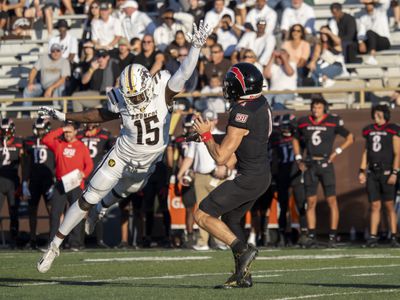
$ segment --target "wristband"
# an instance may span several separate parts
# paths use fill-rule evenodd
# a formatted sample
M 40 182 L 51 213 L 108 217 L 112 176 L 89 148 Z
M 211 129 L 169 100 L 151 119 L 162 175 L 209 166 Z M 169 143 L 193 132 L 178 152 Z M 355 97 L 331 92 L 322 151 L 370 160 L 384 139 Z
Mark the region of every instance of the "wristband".
M 206 143 L 208 141 L 212 139 L 212 135 L 210 131 L 206 132 L 200 135 L 202 140 L 202 142 Z
M 393 169 L 392 174 L 393 175 L 398 175 L 399 170 L 397 169 Z
M 343 149 L 339 147 L 335 149 L 335 153 L 338 155 L 340 155 L 343 151 Z
M 296 156 L 295 154 L 295 160 L 298 161 L 302 160 L 302 155 L 301 154 L 297 154 Z

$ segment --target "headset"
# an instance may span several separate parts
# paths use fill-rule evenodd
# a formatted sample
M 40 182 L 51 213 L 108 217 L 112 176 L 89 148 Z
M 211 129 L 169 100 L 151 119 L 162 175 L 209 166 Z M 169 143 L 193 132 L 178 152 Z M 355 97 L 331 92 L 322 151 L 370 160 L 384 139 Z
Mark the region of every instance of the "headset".
M 371 117 L 374 121 L 375 117 L 374 116 L 377 111 L 383 112 L 384 118 L 387 123 L 389 121 L 391 116 L 389 107 L 387 105 L 383 104 L 384 105 L 377 105 L 373 107 L 372 106 L 371 113 Z

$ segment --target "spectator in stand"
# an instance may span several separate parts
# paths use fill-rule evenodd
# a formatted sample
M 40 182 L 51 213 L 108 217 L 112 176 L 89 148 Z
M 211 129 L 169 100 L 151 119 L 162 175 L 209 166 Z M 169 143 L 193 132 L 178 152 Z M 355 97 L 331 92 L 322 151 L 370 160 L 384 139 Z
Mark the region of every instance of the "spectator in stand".
M 23 97 L 25 98 L 38 97 L 43 95 L 45 97 L 62 97 L 65 89 L 65 84 L 67 77 L 69 77 L 71 72 L 68 60 L 62 57 L 62 49 L 60 44 L 53 44 L 50 49 L 50 54 L 41 56 L 32 69 L 29 74 L 28 83 L 23 92 Z M 24 102 L 23 106 L 31 106 L 33 102 Z M 40 78 L 39 82 L 35 83 L 38 72 L 40 72 Z M 58 106 L 58 101 L 54 101 L 53 104 Z
M 258 19 L 257 22 L 257 32 L 248 32 L 243 35 L 236 47 L 236 50 L 240 51 L 244 49 L 252 49 L 256 53 L 258 61 L 264 66 L 267 65 L 270 60 L 273 51 L 274 51 L 276 44 L 276 38 L 272 35 L 268 35 L 265 30 L 266 30 L 266 26 L 267 22 L 265 19 Z M 234 55 L 235 57 L 239 54 L 236 52 Z
M 100 18 L 100 5 L 98 1 L 94 1 L 90 4 L 89 8 L 88 17 L 84 22 L 83 27 L 83 31 L 82 40 L 86 41 L 87 40 L 92 40 L 92 27 L 93 21 L 101 19 Z
M 204 8 L 204 4 L 200 2 L 202 2 L 203 1 L 195 0 L 189 0 L 189 4 L 190 6 L 188 11 L 186 12 L 188 13 L 194 17 L 194 22 L 195 24 L 199 24 L 200 20 L 203 20 L 205 15 Z
M 81 83 L 89 87 L 86 90 L 74 93 L 73 96 L 82 96 L 105 95 L 107 89 L 113 87 L 117 85 L 117 79 L 120 73 L 117 60 L 111 59 L 108 52 L 104 50 L 99 50 L 96 54 L 95 58 L 92 61 L 89 68 L 82 76 Z M 73 111 L 82 111 L 86 108 L 98 108 L 102 106 L 100 100 L 81 100 L 73 102 Z
M 60 34 L 54 37 L 49 40 L 49 49 L 51 49 L 51 45 L 56 44 L 61 45 L 62 53 L 62 57 L 68 59 L 70 63 L 79 63 L 78 50 L 78 42 L 75 37 L 68 33 L 69 28 L 68 24 L 66 20 L 61 19 L 57 23 L 56 27 Z
M 341 39 L 330 31 L 329 26 L 322 26 L 320 30 L 320 38 L 315 47 L 312 59 L 308 65 L 309 70 L 312 72 L 312 78 L 316 86 L 322 85 L 325 87 L 331 87 L 335 82 L 333 79 L 346 71 L 344 63 L 344 57 L 342 52 Z
M 184 47 L 188 49 L 190 48 L 190 44 L 186 40 L 184 32 L 180 30 L 178 30 L 175 34 L 175 39 L 169 45 L 164 52 L 167 58 L 168 59 L 172 58 L 173 59 L 177 59 L 178 57 L 178 49 Z
M 43 8 L 43 12 L 44 18 L 46 22 L 47 31 L 48 35 L 46 36 L 51 37 L 53 34 L 53 20 L 55 11 L 60 9 L 60 1 L 58 0 L 44 0 L 41 4 Z M 38 0 L 38 6 L 41 0 Z
M 371 0 L 361 0 L 365 5 L 365 13 L 358 19 L 359 25 L 358 37 L 359 43 L 359 52 L 363 54 L 365 53 L 369 53 L 369 58 L 364 62 L 371 65 L 377 65 L 378 63 L 375 57 L 377 51 L 387 50 L 391 47 L 390 40 L 390 34 L 389 23 L 387 15 L 387 6 L 378 4 Z
M 241 57 L 240 58 L 240 62 L 243 62 L 250 63 L 256 66 L 258 70 L 262 73 L 264 72 L 264 67 L 258 62 L 257 57 L 254 51 L 250 49 L 245 49 L 242 53 Z M 268 90 L 268 84 L 264 77 L 263 86 L 263 90 Z
M 142 39 L 145 33 L 151 34 L 155 31 L 155 26 L 153 22 L 149 16 L 145 13 L 138 10 L 138 2 L 131 0 L 127 0 L 119 7 L 123 10 L 123 14 L 120 20 L 121 21 L 123 36 L 129 41 L 136 37 Z
M 354 17 L 342 11 L 342 5 L 339 3 L 333 3 L 330 8 L 333 18 L 330 19 L 328 25 L 332 32 L 336 35 L 340 37 L 342 45 L 343 52 L 345 59 L 346 63 L 357 63 L 357 26 L 356 21 Z
M 160 50 L 164 52 L 170 43 L 174 40 L 176 32 L 180 30 L 186 33 L 192 32 L 192 27 L 194 18 L 189 14 L 181 12 L 175 12 L 171 9 L 167 8 L 164 12 L 161 13 L 162 24 L 155 29 L 154 34 L 154 39 L 156 47 Z
M 273 35 L 277 22 L 277 13 L 271 8 L 267 5 L 268 1 L 269 0 L 256 0 L 255 3 L 255 7 L 249 11 L 246 17 L 245 22 L 250 23 L 255 29 L 257 26 L 257 20 L 263 19 L 267 21 L 267 26 L 265 30 L 266 34 L 269 35 Z
M 219 44 L 221 44 L 223 48 L 224 52 L 224 56 L 228 58 L 231 56 L 235 49 L 235 47 L 238 42 L 238 37 L 240 37 L 240 29 L 239 31 L 239 35 L 235 30 L 234 28 L 235 24 L 228 13 L 221 18 L 219 27 L 216 32 L 218 39 Z
M 134 63 L 135 57 L 131 52 L 130 54 L 130 46 L 128 40 L 125 38 L 121 38 L 118 43 L 118 49 L 114 49 L 110 51 L 110 57 L 116 60 L 120 71 L 118 72 L 120 73 L 122 72 L 124 68 L 130 64 Z
M 282 44 L 282 49 L 285 49 L 289 55 L 289 59 L 296 64 L 298 80 L 298 85 L 301 86 L 304 78 L 306 78 L 308 71 L 306 65 L 310 57 L 311 51 L 310 43 L 305 40 L 306 35 L 304 27 L 300 24 L 296 24 L 291 27 L 289 31 L 288 40 Z
M 395 21 L 394 27 L 393 29 L 398 31 L 399 29 L 400 31 L 400 9 L 399 0 L 394 0 L 390 2 L 393 8 L 393 13 Z
M 224 0 L 214 0 L 214 7 L 205 14 L 205 17 L 204 22 L 209 25 L 209 27 L 215 30 L 217 29 L 221 20 L 224 15 L 229 14 L 231 18 L 231 20 L 235 20 L 235 15 L 233 11 L 229 8 L 225 7 L 225 5 Z
M 216 113 L 222 113 L 226 112 L 226 102 L 223 96 L 204 96 L 195 102 L 194 105 L 197 111 L 201 111 L 210 110 Z M 220 78 L 217 74 L 213 74 L 210 79 L 209 85 L 204 86 L 201 90 L 201 94 L 212 93 L 218 93 L 222 95 L 223 89 L 223 84 Z
M 142 41 L 142 50 L 140 54 L 135 57 L 135 62 L 144 66 L 148 69 L 151 75 L 155 75 L 159 71 L 161 70 L 165 62 L 165 56 L 161 51 L 157 50 L 155 46 L 153 37 L 150 35 L 145 35 Z
M 291 7 L 285 9 L 282 16 L 281 25 L 281 29 L 284 36 L 287 36 L 289 30 L 292 25 L 297 24 L 301 24 L 305 29 L 307 34 L 314 34 L 315 17 L 315 13 L 313 8 L 309 5 L 303 2 L 305 0 L 292 0 Z
M 287 90 L 297 90 L 297 79 L 296 64 L 289 59 L 289 55 L 286 50 L 282 49 L 278 51 L 274 51 L 268 64 L 265 68 L 264 74 L 266 78 L 270 80 L 270 89 L 274 91 Z M 267 97 L 268 100 L 271 104 L 273 109 L 279 110 L 280 109 L 286 109 L 285 103 L 294 99 L 294 94 L 268 94 Z
M 104 49 L 109 50 L 114 48 L 117 44 L 122 35 L 122 30 L 120 21 L 111 15 L 111 5 L 107 2 L 102 2 L 100 5 L 100 19 L 94 20 L 92 22 L 92 40 L 95 45 L 95 49 Z
M 231 66 L 231 61 L 225 58 L 224 57 L 223 47 L 218 43 L 211 47 L 211 61 L 201 62 L 199 67 L 199 71 L 202 83 L 202 86 L 209 84 L 210 80 L 213 75 L 217 75 L 223 83 L 223 79 L 226 73 Z
M 95 60 L 95 55 L 94 44 L 90 41 L 88 41 L 83 44 L 83 47 L 82 52 L 79 63 L 73 71 L 73 75 L 71 79 L 71 92 L 88 90 L 90 85 L 86 84 L 82 84 L 81 79 L 82 79 L 82 75 L 86 73 L 89 69 L 93 60 L 94 58 Z
M 137 38 L 133 38 L 130 42 L 130 50 L 132 54 L 136 56 L 140 54 L 142 50 L 142 43 L 141 39 Z
M 8 14 L 5 8 L 7 0 L 0 0 L 0 37 L 4 36 L 5 34 L 6 27 L 8 19 Z
M 84 181 L 90 174 L 93 169 L 93 163 L 88 148 L 80 141 L 76 137 L 79 126 L 76 122 L 73 124 L 66 124 L 65 126 L 52 131 L 43 137 L 42 142 L 54 153 L 56 166 L 55 172 L 56 182 L 54 186 L 53 193 L 50 199 L 51 206 L 50 215 L 50 241 L 56 235 L 60 222 L 61 216 L 65 209 L 67 200 L 70 206 L 79 198 L 84 186 Z M 70 237 L 70 245 L 72 250 L 79 250 L 82 246 L 83 221 L 78 226 L 73 229 Z M 72 186 L 66 190 L 66 175 L 79 169 L 79 175 L 75 176 L 81 181 L 79 185 L 75 187 Z
M 211 62 L 211 49 L 215 44 L 216 46 L 218 38 L 217 35 L 215 33 L 211 33 L 207 38 L 205 45 L 202 47 L 201 52 L 201 60 L 205 62 L 206 61 Z
M 2 3 L 2 9 L 0 10 L 7 12 L 7 14 L 9 17 L 13 17 L 15 16 L 20 18 L 24 16 L 24 13 L 23 15 L 26 0 L 7 0 Z

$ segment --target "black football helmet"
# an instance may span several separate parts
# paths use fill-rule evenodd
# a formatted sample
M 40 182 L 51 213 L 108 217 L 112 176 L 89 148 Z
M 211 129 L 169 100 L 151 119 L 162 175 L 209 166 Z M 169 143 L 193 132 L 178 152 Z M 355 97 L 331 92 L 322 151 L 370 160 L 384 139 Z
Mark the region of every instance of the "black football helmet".
M 297 118 L 292 114 L 285 114 L 281 116 L 280 127 L 283 136 L 290 137 L 293 133 L 294 128 L 293 127 L 293 121 Z
M 51 124 L 49 120 L 45 118 L 40 117 L 38 118 L 37 118 L 32 127 L 33 134 L 38 137 L 41 137 L 51 131 Z
M 3 118 L 1 122 L 1 126 L 0 133 L 1 137 L 8 139 L 12 138 L 15 134 L 15 125 L 14 121 L 10 118 Z
M 239 63 L 234 65 L 230 68 L 225 76 L 224 81 L 224 85 L 223 90 L 225 98 L 231 101 L 244 100 L 250 100 L 259 97 L 261 94 L 263 86 L 263 76 L 256 66 L 252 64 L 248 63 Z
M 100 123 L 86 123 L 83 125 L 84 129 L 85 130 L 92 130 L 100 127 Z

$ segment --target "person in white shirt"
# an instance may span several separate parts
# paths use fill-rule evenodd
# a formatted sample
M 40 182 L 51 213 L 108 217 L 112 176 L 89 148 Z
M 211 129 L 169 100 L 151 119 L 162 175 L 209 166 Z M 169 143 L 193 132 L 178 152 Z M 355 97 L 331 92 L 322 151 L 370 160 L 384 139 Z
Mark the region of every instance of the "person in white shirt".
M 240 52 L 241 50 L 248 49 L 252 49 L 257 56 L 259 63 L 264 66 L 267 65 L 270 60 L 272 52 L 274 51 L 276 44 L 276 38 L 272 35 L 268 35 L 265 30 L 266 30 L 266 26 L 267 22 L 265 19 L 259 19 L 257 22 L 257 31 L 255 32 L 250 31 L 245 33 L 240 40 L 235 49 Z
M 255 7 L 249 11 L 244 22 L 252 24 L 253 27 L 256 28 L 258 19 L 264 19 L 267 21 L 266 34 L 271 35 L 272 35 L 276 26 L 277 20 L 277 13 L 267 5 L 268 0 L 256 0 Z
M 122 35 L 122 30 L 120 21 L 112 16 L 111 15 L 111 9 L 109 4 L 105 2 L 100 4 L 100 19 L 96 19 L 92 21 L 92 41 L 95 45 L 95 49 L 103 49 L 110 50 L 114 48 L 117 44 Z
M 314 34 L 315 28 L 314 30 L 315 22 L 315 13 L 313 8 L 309 5 L 303 2 L 305 0 L 292 0 L 292 4 L 291 7 L 285 9 L 282 16 L 281 27 L 282 32 L 286 35 L 290 27 L 295 24 L 300 24 L 305 27 L 306 32 L 309 34 Z
M 130 41 L 136 37 L 142 39 L 145 33 L 153 34 L 155 29 L 155 25 L 149 16 L 145 13 L 138 10 L 138 3 L 132 0 L 128 0 L 123 3 L 120 7 L 123 13 L 120 19 L 122 30 L 123 36 Z
M 273 53 L 269 63 L 265 68 L 264 76 L 268 79 L 270 79 L 270 89 L 274 91 L 291 90 L 297 90 L 297 81 L 296 62 L 290 61 L 289 56 L 286 50 L 282 49 Z M 294 94 L 269 94 L 266 95 L 268 100 L 272 105 L 273 109 L 285 109 L 285 102 L 289 101 L 294 99 Z
M 161 51 L 164 51 L 175 38 L 176 32 L 180 30 L 187 33 L 192 31 L 192 25 L 195 18 L 191 15 L 186 13 L 180 12 L 175 12 L 171 9 L 166 9 L 161 15 L 162 20 L 162 24 L 155 29 L 154 34 L 154 39 L 156 47 Z
M 215 74 L 210 77 L 209 85 L 204 86 L 201 90 L 201 94 L 213 93 L 217 94 L 221 94 L 221 96 L 204 96 L 199 100 L 195 101 L 194 105 L 197 110 L 201 111 L 206 109 L 211 110 L 217 113 L 222 113 L 226 112 L 226 107 L 227 103 L 222 95 L 223 89 L 223 85 L 221 80 L 218 75 L 219 74 Z
M 238 38 L 235 31 L 231 28 L 233 23 L 231 18 L 229 14 L 227 14 L 222 17 L 219 28 L 218 28 L 216 33 L 218 38 L 218 43 L 222 45 L 224 52 L 224 56 L 226 57 L 230 57 L 234 51 L 236 46 L 238 42 Z
M 206 146 L 203 142 L 191 142 L 187 152 L 177 176 L 182 185 L 182 180 L 185 173 L 191 166 L 195 174 L 194 179 L 194 185 L 197 204 L 201 203 L 203 199 L 226 179 L 230 175 L 231 171 L 226 165 L 218 166 L 209 153 Z M 203 118 L 212 122 L 211 134 L 216 135 L 223 135 L 224 133 L 216 128 L 218 121 L 218 115 L 211 110 L 207 110 L 202 113 Z M 200 228 L 197 244 L 192 247 L 196 250 L 209 250 L 208 242 L 210 235 L 204 230 Z M 223 245 L 217 240 L 217 248 L 226 249 L 226 246 Z
M 68 59 L 72 63 L 79 63 L 78 50 L 78 42 L 76 38 L 68 33 L 69 26 L 66 20 L 61 19 L 57 23 L 56 27 L 59 31 L 59 35 L 52 37 L 49 41 L 49 54 L 52 45 L 57 44 L 61 45 L 62 53 L 62 57 Z
M 230 15 L 232 20 L 235 20 L 235 15 L 233 11 L 229 8 L 225 7 L 224 1 L 222 0 L 215 0 L 214 3 L 214 8 L 208 11 L 205 16 L 205 24 L 209 24 L 210 28 L 216 29 L 218 26 L 221 19 L 225 14 L 229 14 Z
M 373 1 L 362 1 L 365 5 L 365 13 L 359 18 L 358 22 L 359 28 L 358 27 L 359 53 L 368 53 L 370 54 L 369 58 L 364 62 L 371 65 L 375 65 L 378 63 L 375 57 L 377 51 L 385 50 L 390 48 L 390 36 L 389 23 L 387 15 L 387 5 L 380 5 Z

